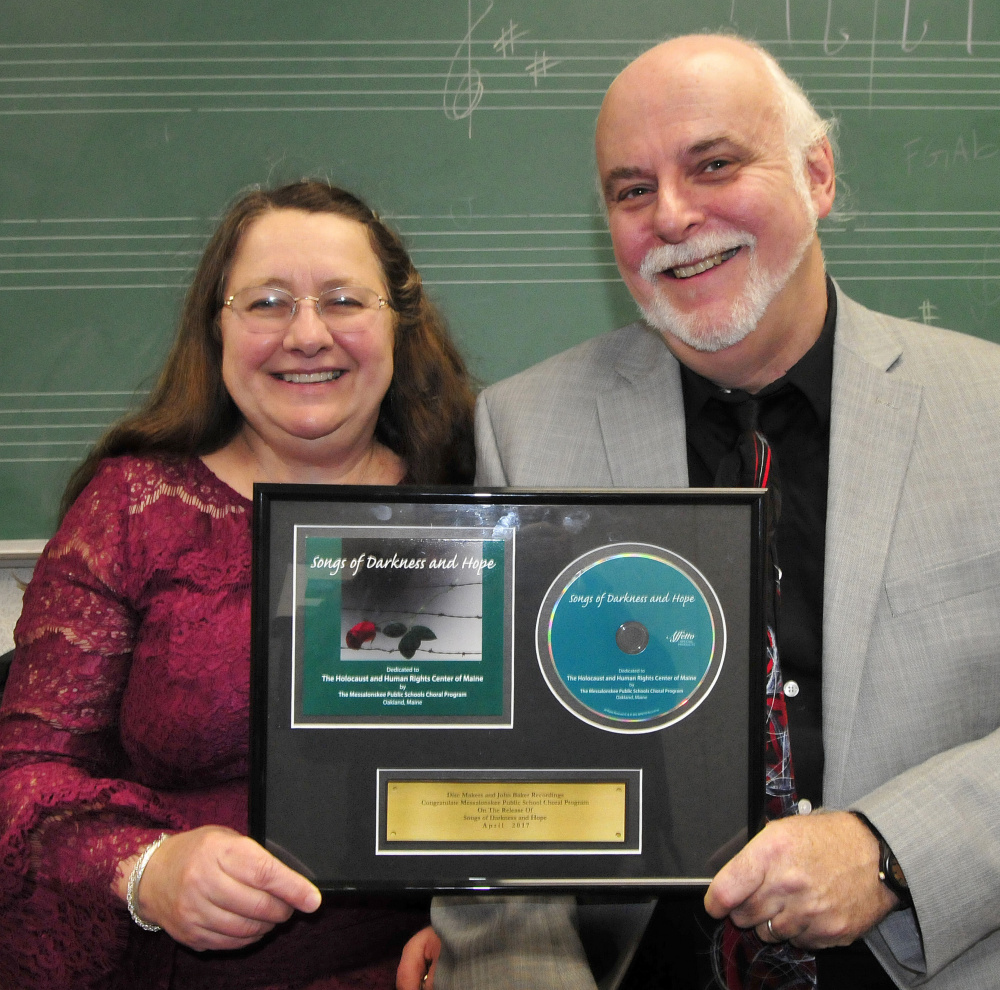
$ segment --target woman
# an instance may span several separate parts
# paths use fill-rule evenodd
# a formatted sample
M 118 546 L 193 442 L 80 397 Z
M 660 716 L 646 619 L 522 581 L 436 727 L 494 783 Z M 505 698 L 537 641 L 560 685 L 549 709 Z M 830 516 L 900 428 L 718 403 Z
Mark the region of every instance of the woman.
M 64 499 L 64 519 L 36 569 L 16 631 L 18 649 L 0 715 L 0 987 L 19 987 L 390 987 L 402 944 L 425 920 L 421 914 L 359 903 L 321 906 L 317 888 L 246 837 L 251 493 L 254 481 L 381 484 L 471 481 L 473 393 L 466 372 L 399 239 L 359 200 L 321 182 L 305 181 L 270 191 L 253 191 L 234 205 L 208 244 L 185 302 L 176 342 L 156 387 L 142 411 L 112 428 L 71 480 Z

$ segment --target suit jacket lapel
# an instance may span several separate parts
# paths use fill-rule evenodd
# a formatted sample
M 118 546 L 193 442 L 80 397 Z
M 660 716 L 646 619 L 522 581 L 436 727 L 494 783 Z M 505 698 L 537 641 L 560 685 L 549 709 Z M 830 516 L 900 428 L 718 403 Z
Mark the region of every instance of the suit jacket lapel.
M 683 401 L 678 364 L 658 334 L 650 330 L 641 339 L 643 343 L 622 355 L 616 364 L 614 384 L 597 396 L 598 411 L 604 446 L 614 486 L 640 488 L 687 487 L 687 456 Z
M 902 342 L 886 321 L 838 292 L 838 314 L 835 343 L 824 588 L 823 659 L 825 776 L 824 801 L 832 806 L 840 804 L 850 765 L 849 743 L 876 610 L 880 601 L 887 554 L 914 439 L 921 398 L 921 386 L 894 372 L 902 354 Z M 683 399 L 678 365 L 657 334 L 650 333 L 644 346 L 631 349 L 617 362 L 615 383 L 596 396 L 603 441 L 615 487 L 686 487 L 688 483 Z
M 889 545 L 914 439 L 921 398 L 921 386 L 894 372 L 902 354 L 901 341 L 883 319 L 838 293 L 838 314 L 835 340 L 824 590 L 823 661 L 825 777 L 824 802 L 839 806 L 849 768 L 849 744 L 876 609 L 883 595 L 883 577 Z

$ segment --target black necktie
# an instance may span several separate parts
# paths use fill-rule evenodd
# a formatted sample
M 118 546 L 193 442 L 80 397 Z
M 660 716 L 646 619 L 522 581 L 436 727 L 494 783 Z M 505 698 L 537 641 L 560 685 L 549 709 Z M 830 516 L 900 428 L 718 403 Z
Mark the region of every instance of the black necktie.
M 794 813 L 797 805 L 788 731 L 787 712 L 780 669 L 776 632 L 781 576 L 776 550 L 776 528 L 780 513 L 780 494 L 776 461 L 770 443 L 758 427 L 760 400 L 750 397 L 724 403 L 730 410 L 738 432 L 736 443 L 719 462 L 715 482 L 717 486 L 768 488 L 765 504 L 766 522 L 766 573 L 772 576 L 765 589 L 765 637 L 767 714 L 766 719 L 766 746 L 765 815 L 770 820 Z M 714 940 L 713 962 L 718 983 L 727 990 L 808 990 L 817 986 L 815 957 L 786 943 L 766 943 L 760 940 L 753 929 L 738 930 L 728 918 L 717 930 Z

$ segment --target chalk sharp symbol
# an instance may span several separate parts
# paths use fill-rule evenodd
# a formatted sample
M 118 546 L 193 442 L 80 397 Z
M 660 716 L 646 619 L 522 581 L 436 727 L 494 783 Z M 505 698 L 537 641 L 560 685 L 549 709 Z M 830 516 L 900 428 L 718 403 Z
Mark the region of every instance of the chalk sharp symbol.
M 543 50 L 540 56 L 536 51 L 534 60 L 527 65 L 525 71 L 532 76 L 536 88 L 540 78 L 545 78 L 550 70 L 561 63 L 561 60 L 549 58 Z

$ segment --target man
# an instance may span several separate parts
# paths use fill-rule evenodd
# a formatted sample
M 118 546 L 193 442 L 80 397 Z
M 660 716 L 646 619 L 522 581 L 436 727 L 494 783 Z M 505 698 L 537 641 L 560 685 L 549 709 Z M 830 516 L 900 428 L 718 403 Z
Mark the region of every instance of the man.
M 800 813 L 771 823 L 719 872 L 704 897 L 707 912 L 772 941 L 818 950 L 820 988 L 889 985 L 968 989 L 995 986 L 1000 968 L 1000 494 L 1000 347 L 876 314 L 847 299 L 827 278 L 815 224 L 833 208 L 834 160 L 822 121 L 769 56 L 735 37 L 692 36 L 675 39 L 647 52 L 621 72 L 604 99 L 595 136 L 599 177 L 619 270 L 647 320 L 579 346 L 482 393 L 477 416 L 478 482 L 491 485 L 664 487 L 709 484 L 725 446 L 727 402 L 753 399 L 776 454 L 783 501 L 777 548 L 783 569 L 780 631 Z M 447 956 L 457 923 L 444 906 L 437 908 Z M 878 960 L 833 949 L 864 939 Z

